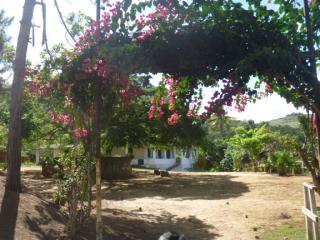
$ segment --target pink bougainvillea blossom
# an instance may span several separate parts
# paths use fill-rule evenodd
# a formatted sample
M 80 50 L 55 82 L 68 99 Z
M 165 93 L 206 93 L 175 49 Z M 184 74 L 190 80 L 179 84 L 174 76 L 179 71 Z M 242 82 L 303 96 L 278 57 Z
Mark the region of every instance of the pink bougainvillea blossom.
M 174 1 L 171 0 L 171 1 L 164 2 L 157 5 L 154 12 L 147 14 L 142 14 L 135 22 L 141 32 L 137 37 L 133 38 L 132 42 L 140 42 L 148 39 L 152 37 L 159 27 L 160 27 L 161 21 L 169 21 L 171 17 L 172 18 L 181 17 L 176 14 L 176 11 L 173 6 Z
M 84 138 L 88 136 L 88 130 L 85 128 L 79 128 L 74 130 L 73 129 L 73 133 L 74 137 L 80 138 Z
M 268 92 L 272 93 L 273 91 L 272 86 L 270 85 L 271 84 L 267 82 L 265 85 L 265 90 Z
M 245 95 L 241 95 L 243 96 L 239 96 L 235 99 L 238 99 L 234 101 L 236 102 L 235 107 L 235 108 L 238 112 L 242 112 L 246 110 L 245 109 L 248 103 L 248 97 Z
M 237 95 L 241 95 L 245 93 L 245 89 L 234 82 L 230 73 L 226 78 L 222 80 L 223 85 L 220 91 L 215 91 L 208 104 L 205 108 L 207 112 L 202 116 L 204 117 L 208 117 L 212 114 L 224 115 L 226 111 L 223 107 L 224 106 L 232 106 L 235 100 L 233 96 Z
M 172 114 L 168 119 L 168 124 L 172 126 L 176 125 L 178 122 L 180 118 L 180 115 L 176 112 Z
M 308 0 L 308 4 L 311 5 L 315 3 L 317 1 L 315 0 Z
M 56 123 L 62 123 L 68 125 L 72 124 L 74 121 L 74 119 L 68 114 L 63 113 L 59 114 L 58 114 L 52 110 L 49 110 L 48 112 L 51 117 L 52 121 Z

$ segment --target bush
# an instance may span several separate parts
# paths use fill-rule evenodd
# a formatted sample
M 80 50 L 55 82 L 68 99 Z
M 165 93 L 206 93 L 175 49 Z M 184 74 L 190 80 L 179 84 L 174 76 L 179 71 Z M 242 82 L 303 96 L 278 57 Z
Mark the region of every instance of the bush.
M 195 168 L 201 170 L 206 171 L 210 170 L 211 171 L 229 171 L 230 167 L 231 166 L 226 166 L 226 162 L 221 165 L 221 162 L 224 158 L 225 152 L 226 146 L 227 148 L 226 141 L 223 139 L 206 139 L 206 140 L 200 148 L 198 152 L 199 152 L 197 161 L 194 165 Z
M 277 173 L 281 176 L 286 176 L 288 172 L 290 172 L 295 166 L 295 162 L 289 152 L 288 152 L 281 151 L 277 152 L 272 155 L 271 156 L 268 162 L 269 167 L 272 171 L 276 170 Z
M 207 156 L 203 152 L 199 152 L 198 157 L 195 163 L 194 164 L 194 168 L 198 170 L 205 171 L 206 171 L 210 170 L 213 166 L 211 162 Z
M 220 171 L 225 171 L 229 172 L 233 171 L 233 160 L 230 158 L 224 158 L 220 163 Z
M 55 202 L 62 206 L 61 210 L 68 216 L 68 220 L 67 227 L 70 233 L 71 237 L 74 237 L 78 230 L 80 230 L 84 223 L 90 215 L 91 207 L 91 203 L 89 200 L 91 197 L 91 189 L 89 192 L 88 169 L 88 160 L 85 155 L 83 147 L 80 144 L 66 150 L 64 154 L 57 160 L 59 165 L 61 165 L 64 172 L 64 178 L 60 182 L 59 187 L 54 194 Z
M 51 178 L 53 178 L 51 177 L 61 179 L 64 177 L 63 168 L 63 167 L 61 163 L 58 158 L 55 158 L 47 156 L 45 157 L 43 157 L 40 161 L 40 163 L 42 167 L 42 174 L 44 177 Z

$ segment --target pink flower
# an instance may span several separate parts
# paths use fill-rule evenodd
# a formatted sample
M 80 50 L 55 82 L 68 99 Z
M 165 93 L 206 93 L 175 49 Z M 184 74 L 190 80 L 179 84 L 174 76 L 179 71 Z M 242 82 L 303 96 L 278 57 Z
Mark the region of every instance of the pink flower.
M 315 3 L 317 1 L 315 0 L 308 0 L 308 4 L 310 5 Z
M 161 107 L 159 107 L 157 108 L 158 112 L 158 118 L 161 119 L 161 118 L 164 114 L 164 112 Z
M 170 104 L 173 104 L 175 100 L 175 97 L 174 96 L 170 96 L 169 101 Z
M 152 111 L 150 111 L 148 115 L 149 119 L 149 120 L 153 120 L 154 118 L 154 112 Z
M 268 92 L 272 92 L 273 90 L 272 91 L 272 86 L 268 83 L 266 83 L 265 86 L 266 91 Z
M 65 124 L 70 124 L 72 121 L 72 119 L 70 115 L 65 114 L 61 114 L 59 117 L 60 122 L 64 123 Z
M 193 111 L 191 110 L 189 110 L 186 115 L 189 119 L 192 119 L 193 117 Z
M 177 114 L 176 112 L 172 114 L 168 119 L 168 124 L 172 126 L 177 124 L 179 120 L 180 117 L 178 113 Z
M 165 102 L 163 96 L 160 100 L 159 105 L 162 106 L 166 103 Z
M 153 105 L 150 107 L 150 111 L 154 112 L 156 108 L 155 105 Z
M 88 136 L 88 130 L 84 128 L 77 128 L 79 129 L 75 129 L 73 132 L 73 135 L 78 138 L 83 138 Z

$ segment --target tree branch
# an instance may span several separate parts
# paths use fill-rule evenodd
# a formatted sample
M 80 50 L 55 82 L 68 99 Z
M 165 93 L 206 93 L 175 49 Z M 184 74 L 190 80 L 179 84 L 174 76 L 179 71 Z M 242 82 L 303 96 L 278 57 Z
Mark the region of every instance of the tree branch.
M 65 28 L 65 29 L 73 41 L 76 42 L 75 38 L 74 37 L 71 33 L 66 24 L 63 18 L 62 14 L 58 5 L 57 0 L 54 0 L 54 3 L 59 15 L 61 21 Z

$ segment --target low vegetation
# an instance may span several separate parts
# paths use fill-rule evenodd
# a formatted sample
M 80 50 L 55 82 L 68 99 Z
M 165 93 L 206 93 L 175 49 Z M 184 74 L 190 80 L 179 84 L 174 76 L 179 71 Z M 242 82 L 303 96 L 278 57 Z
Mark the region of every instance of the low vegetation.
M 252 121 L 238 121 L 226 116 L 220 117 L 220 120 L 214 119 L 207 121 L 205 127 L 207 131 L 207 135 L 199 149 L 199 156 L 195 165 L 198 170 L 213 171 L 262 171 L 272 173 L 277 173 L 282 176 L 289 174 L 302 173 L 301 164 L 301 158 L 299 153 L 299 149 L 305 141 L 302 127 L 300 126 L 299 119 L 303 120 L 308 123 L 307 117 L 301 114 L 293 114 L 281 119 L 257 124 Z
M 263 233 L 263 235 L 262 239 L 267 240 L 278 240 L 282 239 L 291 240 L 304 240 L 305 238 L 305 229 L 301 227 L 295 227 L 287 225 L 282 225 L 284 226 L 280 226 L 267 231 Z

